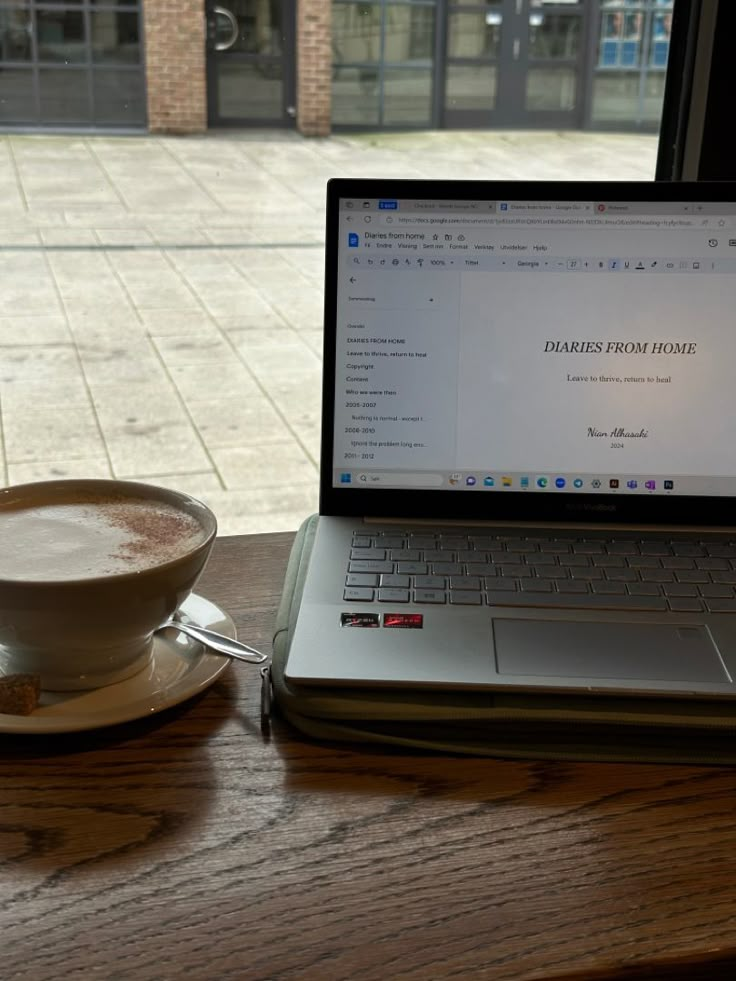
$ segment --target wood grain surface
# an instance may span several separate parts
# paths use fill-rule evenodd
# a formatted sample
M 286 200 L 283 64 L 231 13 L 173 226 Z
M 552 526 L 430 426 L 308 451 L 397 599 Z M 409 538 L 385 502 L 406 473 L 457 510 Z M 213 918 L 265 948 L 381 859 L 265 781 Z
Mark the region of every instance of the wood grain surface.
M 208 692 L 184 705 L 138 722 L 82 734 L 47 737 L 0 735 L 0 979 L 56 979 L 402 979 L 486 978 L 500 981 L 734 977 L 736 962 L 736 769 L 614 764 L 602 765 L 469 759 L 311 743 L 275 720 L 268 738 L 260 732 L 258 670 L 233 664 Z M 242 639 L 267 650 L 291 535 L 220 539 L 198 590 L 232 613 Z

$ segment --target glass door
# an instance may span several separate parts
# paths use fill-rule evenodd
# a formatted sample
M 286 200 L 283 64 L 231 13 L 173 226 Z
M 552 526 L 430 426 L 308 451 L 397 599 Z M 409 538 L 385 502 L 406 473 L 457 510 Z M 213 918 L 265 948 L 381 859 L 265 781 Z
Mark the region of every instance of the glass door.
M 524 78 L 519 80 L 525 121 L 530 126 L 578 126 L 582 123 L 585 39 L 583 0 L 567 0 L 561 3 L 550 0 L 532 0 L 521 16 L 523 24 L 515 54 L 515 62 Z
M 583 0 L 498 0 L 494 2 L 474 2 L 470 0 L 448 0 L 446 41 L 444 123 L 450 127 L 493 125 L 497 127 L 578 127 L 582 124 L 585 40 Z
M 295 117 L 295 0 L 207 0 L 207 57 L 208 113 L 210 126 L 275 125 L 292 125 Z
M 476 0 L 448 0 L 447 13 L 444 100 L 444 124 L 449 127 L 483 127 L 495 124 L 499 117 L 499 85 L 507 23 L 511 13 L 509 0 L 498 2 L 484 2 Z

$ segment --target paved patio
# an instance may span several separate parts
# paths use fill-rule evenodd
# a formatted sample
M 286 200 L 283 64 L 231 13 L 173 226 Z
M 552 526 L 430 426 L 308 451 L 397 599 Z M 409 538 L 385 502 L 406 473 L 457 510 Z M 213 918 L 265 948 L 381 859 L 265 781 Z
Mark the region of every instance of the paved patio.
M 339 136 L 317 141 L 286 132 L 250 131 L 188 138 L 31 135 L 0 135 L 0 484 L 64 476 L 116 476 L 175 486 L 202 498 L 217 512 L 222 534 L 293 529 L 317 507 L 324 185 L 330 176 L 365 176 L 569 179 L 653 179 L 657 148 L 655 136 L 576 133 L 441 132 Z

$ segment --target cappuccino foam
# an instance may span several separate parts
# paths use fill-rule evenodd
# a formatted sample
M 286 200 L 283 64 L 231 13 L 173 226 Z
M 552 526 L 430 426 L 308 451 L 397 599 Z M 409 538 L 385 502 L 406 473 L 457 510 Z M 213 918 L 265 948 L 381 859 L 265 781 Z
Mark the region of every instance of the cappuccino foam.
M 0 508 L 0 578 L 11 580 L 75 580 L 115 574 L 140 572 L 187 554 L 206 540 L 206 531 L 197 518 L 165 502 L 153 499 L 122 496 L 90 497 L 48 504 L 40 501 Z

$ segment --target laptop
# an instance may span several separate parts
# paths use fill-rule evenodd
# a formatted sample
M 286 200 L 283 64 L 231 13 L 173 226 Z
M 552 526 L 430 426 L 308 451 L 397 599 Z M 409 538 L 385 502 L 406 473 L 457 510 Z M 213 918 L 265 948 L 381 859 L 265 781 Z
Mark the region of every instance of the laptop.
M 423 181 L 335 179 L 328 183 L 320 517 L 285 672 L 297 684 L 356 688 L 502 690 L 732 699 L 736 692 L 736 195 L 731 184 Z

